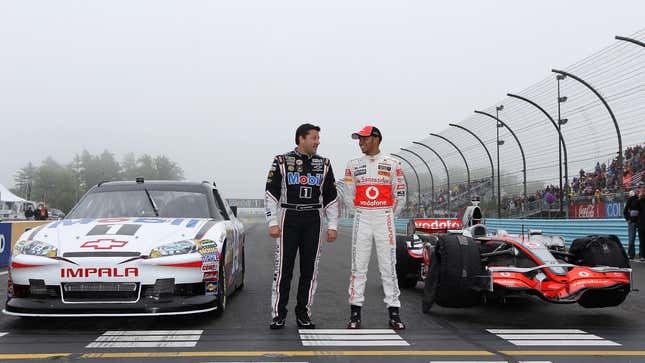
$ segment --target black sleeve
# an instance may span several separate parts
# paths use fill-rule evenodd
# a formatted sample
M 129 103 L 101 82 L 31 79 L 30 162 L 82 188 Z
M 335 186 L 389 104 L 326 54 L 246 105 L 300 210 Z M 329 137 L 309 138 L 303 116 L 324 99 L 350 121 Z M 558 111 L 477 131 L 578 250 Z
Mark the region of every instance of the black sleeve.
M 267 177 L 265 192 L 265 213 L 269 226 L 277 225 L 277 216 L 280 199 L 282 182 L 282 177 L 279 160 L 277 160 L 283 156 L 275 156 Z
M 323 206 L 326 207 L 332 202 L 334 202 L 337 198 L 337 191 L 335 179 L 332 168 L 331 163 L 327 162 L 329 163 L 328 167 L 328 171 L 325 178 L 323 188 Z

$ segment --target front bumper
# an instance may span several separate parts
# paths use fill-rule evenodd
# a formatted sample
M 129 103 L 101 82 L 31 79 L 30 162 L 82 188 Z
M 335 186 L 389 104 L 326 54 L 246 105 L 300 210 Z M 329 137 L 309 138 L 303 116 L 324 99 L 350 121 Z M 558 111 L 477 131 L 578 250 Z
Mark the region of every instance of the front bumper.
M 216 295 L 204 295 L 204 283 L 197 283 L 193 284 L 182 284 L 176 285 L 176 293 L 171 295 L 153 295 L 154 285 L 144 285 L 140 287 L 135 301 L 78 302 L 67 302 L 60 296 L 63 292 L 61 286 L 47 286 L 48 296 L 39 296 L 13 297 L 7 301 L 3 314 L 18 316 L 53 317 L 77 317 L 90 316 L 94 317 L 143 316 L 175 315 L 201 313 L 216 310 L 218 301 Z M 28 289 L 28 286 L 14 285 L 13 290 Z
M 100 316 L 153 316 L 201 313 L 216 310 L 219 284 L 218 261 L 203 262 L 198 253 L 152 259 L 96 258 L 60 259 L 19 255 L 13 259 L 9 275 L 8 299 L 3 313 L 16 316 L 59 317 Z

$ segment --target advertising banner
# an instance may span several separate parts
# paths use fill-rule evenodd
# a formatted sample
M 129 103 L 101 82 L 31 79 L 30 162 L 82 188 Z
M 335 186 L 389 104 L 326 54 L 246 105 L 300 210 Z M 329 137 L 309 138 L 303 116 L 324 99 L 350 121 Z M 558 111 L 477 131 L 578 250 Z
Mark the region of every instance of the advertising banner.
M 605 218 L 623 218 L 623 203 L 619 202 L 607 202 L 609 203 L 605 203 Z
M 582 219 L 605 218 L 606 212 L 605 204 L 601 202 L 594 204 L 574 204 L 570 206 L 570 218 L 578 219 Z
M 7 266 L 9 262 L 11 251 L 11 223 L 0 223 L 0 267 Z

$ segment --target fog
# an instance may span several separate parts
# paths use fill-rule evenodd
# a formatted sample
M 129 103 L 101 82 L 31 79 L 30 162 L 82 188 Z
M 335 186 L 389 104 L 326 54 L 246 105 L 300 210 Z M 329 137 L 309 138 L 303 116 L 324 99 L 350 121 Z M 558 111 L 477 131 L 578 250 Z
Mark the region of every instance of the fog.
M 182 167 L 187 180 L 215 180 L 228 197 L 262 198 L 266 176 L 273 155 L 293 149 L 295 127 L 306 121 L 322 126 L 320 154 L 331 158 L 338 177 L 347 161 L 361 152 L 349 135 L 366 124 L 377 125 L 383 133 L 383 152 L 393 152 L 470 115 L 473 109 L 490 106 L 509 91 L 520 90 L 545 77 L 553 67 L 563 68 L 613 42 L 614 35 L 629 35 L 644 27 L 645 1 L 550 1 L 532 2 L 506 1 L 233 1 L 0 1 L 0 183 L 12 187 L 14 173 L 28 162 L 38 163 L 48 155 L 65 164 L 84 149 L 97 154 L 108 148 L 120 159 L 127 152 L 167 155 Z

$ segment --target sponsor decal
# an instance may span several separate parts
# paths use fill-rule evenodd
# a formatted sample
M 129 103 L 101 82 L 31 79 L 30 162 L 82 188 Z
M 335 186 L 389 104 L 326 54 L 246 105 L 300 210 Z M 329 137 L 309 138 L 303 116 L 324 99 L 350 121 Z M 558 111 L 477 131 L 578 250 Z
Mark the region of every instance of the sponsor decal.
M 121 241 L 110 239 L 99 239 L 97 240 L 87 241 L 82 244 L 79 248 L 92 248 L 96 250 L 110 250 L 113 248 L 120 248 L 125 246 L 129 242 L 125 241 Z
M 219 253 L 216 241 L 206 239 L 201 241 L 200 242 L 200 246 L 198 250 L 201 256 L 202 265 L 210 263 L 219 261 Z
M 403 174 L 402 169 L 396 169 L 396 175 L 399 176 L 403 176 Z
M 213 261 L 212 262 L 208 261 L 210 262 L 203 262 L 202 264 L 201 271 L 204 272 L 209 272 L 218 271 L 219 266 L 217 262 Z
M 540 247 L 540 244 L 536 242 L 531 242 L 533 241 L 525 243 L 526 246 L 530 248 L 536 248 Z
M 342 180 L 345 182 L 351 182 L 354 180 L 350 177 L 346 177 Z
M 392 223 L 392 219 L 388 214 L 386 224 L 388 232 L 388 236 L 390 244 L 390 245 L 394 245 L 395 241 L 393 233 Z M 395 255 L 392 257 L 391 261 L 396 261 L 395 253 L 395 249 L 391 249 L 390 253 Z M 396 269 L 393 269 L 393 273 L 395 273 Z
M 288 172 L 287 175 L 287 183 L 290 185 L 300 185 L 321 186 L 323 179 L 323 175 L 321 174 L 312 175 L 308 173 L 305 175 L 298 172 Z
M 578 274 L 580 275 L 578 276 L 584 277 L 588 277 L 590 276 L 589 272 L 584 271 L 580 271 Z
M 377 187 L 375 186 L 370 186 L 365 189 L 365 195 L 369 200 L 373 200 L 377 199 L 380 193 Z
M 323 164 L 323 159 L 313 158 L 312 160 L 311 158 L 311 163 L 314 164 Z
M 299 166 L 296 168 L 296 170 L 297 172 L 302 173 L 303 173 L 303 168 Z
M 462 221 L 455 219 L 417 219 L 414 221 L 416 229 L 427 230 L 455 230 L 462 229 Z
M 303 165 L 303 161 L 299 159 L 295 161 L 296 165 L 300 166 Z
M 289 170 L 287 171 L 293 172 L 295 170 L 294 166 L 289 165 L 287 169 Z
M 389 176 L 387 177 L 391 176 L 391 173 L 388 171 L 378 170 L 378 175 L 385 176 Z
M 402 197 L 406 195 L 405 191 L 397 191 L 397 195 L 398 197 Z
M 358 168 L 354 169 L 354 176 L 358 176 L 367 174 L 367 171 L 366 167 L 361 167 L 363 168 Z
M 203 281 L 218 281 L 218 272 L 216 271 L 214 272 L 204 272 L 203 277 Z
M 389 185 L 390 183 L 390 178 L 380 177 L 362 177 L 357 179 L 360 184 L 382 184 Z
M 139 277 L 139 269 L 135 267 L 125 268 L 114 267 L 112 268 L 106 267 L 102 268 L 98 267 L 85 267 L 81 268 L 60 268 L 60 278 L 91 278 L 114 277 Z
M 392 171 L 391 170 L 391 166 L 387 164 L 378 164 L 378 170 Z
M 396 186 L 396 190 L 405 190 L 406 188 L 405 184 L 399 184 Z
M 345 172 L 345 176 L 352 176 L 352 172 L 351 169 L 346 169 Z
M 210 295 L 208 296 L 216 295 L 218 292 L 218 282 L 216 281 L 208 281 L 210 282 L 205 282 L 205 295 Z
M 312 171 L 315 172 L 323 172 L 323 168 L 325 168 L 321 165 L 316 165 L 312 166 Z

